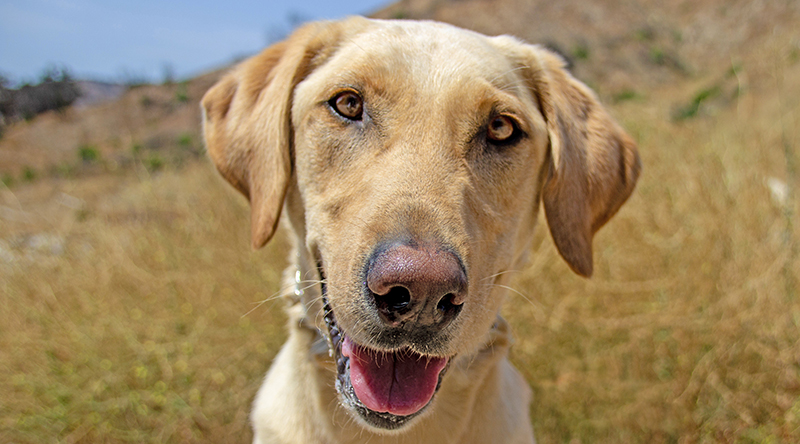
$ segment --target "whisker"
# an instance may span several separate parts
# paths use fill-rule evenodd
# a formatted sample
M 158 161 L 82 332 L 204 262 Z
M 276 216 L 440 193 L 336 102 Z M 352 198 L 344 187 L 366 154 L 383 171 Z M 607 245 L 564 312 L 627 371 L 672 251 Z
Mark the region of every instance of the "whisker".
M 277 291 L 270 296 L 254 303 L 257 304 L 251 309 L 242 315 L 240 318 L 244 318 L 259 308 L 266 303 L 275 300 L 280 297 L 281 297 L 294 288 L 299 284 L 309 284 L 307 286 L 296 288 L 302 292 L 319 284 L 326 283 L 322 280 L 303 280 L 296 283 L 287 284 L 283 286 Z
M 507 273 L 518 273 L 522 271 L 520 270 L 505 270 L 486 277 L 480 280 L 482 281 L 492 279 Z
M 524 299 L 534 307 L 535 308 L 540 309 L 542 308 L 535 303 L 527 296 L 521 292 L 512 287 L 500 284 L 489 284 L 489 285 L 505 289 L 510 291 L 518 295 Z
M 276 298 L 280 297 L 288 291 L 295 285 L 289 284 L 282 287 L 277 291 L 270 296 L 254 303 L 257 304 L 253 308 L 242 315 L 241 315 L 240 319 L 247 316 L 259 308 L 264 304 L 271 301 L 276 299 Z

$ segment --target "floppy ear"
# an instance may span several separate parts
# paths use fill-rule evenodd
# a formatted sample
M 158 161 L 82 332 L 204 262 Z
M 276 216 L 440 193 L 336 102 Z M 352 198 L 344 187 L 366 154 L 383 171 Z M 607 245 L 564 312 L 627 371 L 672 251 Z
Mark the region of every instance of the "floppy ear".
M 529 85 L 536 97 L 546 122 L 550 142 L 549 171 L 542 192 L 542 198 L 550 232 L 561 255 L 575 272 L 588 278 L 593 272 L 592 236 L 616 213 L 632 192 L 641 170 L 641 163 L 635 143 L 607 113 L 591 90 L 568 73 L 561 57 L 541 47 L 524 45 L 527 56 Z
M 259 248 L 268 242 L 276 228 L 292 172 L 292 144 L 291 109 L 294 88 L 330 53 L 345 31 L 349 32 L 365 25 L 365 20 L 354 18 L 345 22 L 331 23 L 322 22 L 305 26 L 294 33 L 286 40 L 270 47 L 236 67 L 207 92 L 202 101 L 204 116 L 204 134 L 209 155 L 223 177 L 248 198 L 251 206 L 252 247 Z

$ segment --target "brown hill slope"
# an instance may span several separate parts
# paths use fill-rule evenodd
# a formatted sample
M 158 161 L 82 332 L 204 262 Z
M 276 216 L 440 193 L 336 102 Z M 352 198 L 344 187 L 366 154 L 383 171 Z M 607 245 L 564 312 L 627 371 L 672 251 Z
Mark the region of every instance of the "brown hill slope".
M 650 90 L 692 75 L 700 75 L 730 68 L 731 63 L 747 63 L 760 60 L 764 56 L 763 51 L 784 37 L 796 38 L 800 7 L 795 1 L 764 1 L 738 0 L 722 2 L 683 0 L 660 2 L 645 0 L 560 0 L 510 0 L 502 1 L 480 0 L 443 1 L 433 0 L 402 0 L 376 13 L 376 17 L 426 19 L 444 21 L 492 35 L 510 34 L 531 42 L 549 45 L 568 57 L 574 64 L 573 69 L 578 76 L 610 93 L 626 89 Z
M 68 173 L 80 168 L 84 162 L 95 160 L 107 162 L 107 167 L 114 169 L 131 163 L 138 152 L 145 151 L 151 154 L 166 151 L 162 156 L 174 155 L 174 146 L 190 144 L 192 148 L 199 148 L 199 101 L 205 91 L 215 82 L 219 74 L 211 73 L 183 83 L 168 85 L 145 85 L 130 89 L 119 99 L 94 106 L 76 107 L 60 112 L 50 112 L 30 121 L 12 125 L 5 132 L 0 140 L 0 173 L 12 178 L 19 177 L 26 169 L 37 174 L 52 175 L 56 173 Z M 86 149 L 96 150 L 96 159 L 87 159 Z
M 632 199 L 596 238 L 595 275 L 591 281 L 576 277 L 559 258 L 545 229 L 535 239 L 530 267 L 521 271 L 503 313 L 517 332 L 512 357 L 536 393 L 531 415 L 539 443 L 800 442 L 800 295 L 798 157 L 800 118 L 800 1 L 671 1 L 409 0 L 388 7 L 376 16 L 442 19 L 491 34 L 508 33 L 553 46 L 570 58 L 578 76 L 593 86 L 640 145 L 645 170 Z M 44 116 L 10 127 L 0 142 L 0 175 L 12 185 L 0 189 L 0 442 L 248 442 L 247 412 L 263 373 L 282 341 L 282 304 L 270 297 L 278 290 L 285 244 L 279 239 L 260 252 L 249 252 L 247 204 L 223 182 L 200 155 L 198 99 L 219 74 L 213 73 L 183 84 L 135 88 L 116 102 Z

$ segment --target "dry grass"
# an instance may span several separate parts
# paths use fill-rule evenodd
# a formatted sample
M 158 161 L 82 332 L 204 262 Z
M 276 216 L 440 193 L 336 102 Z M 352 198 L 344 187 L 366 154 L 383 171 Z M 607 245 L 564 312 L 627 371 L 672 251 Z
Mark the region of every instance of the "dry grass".
M 646 172 L 634 196 L 596 240 L 596 274 L 591 281 L 572 277 L 541 230 L 532 267 L 522 272 L 518 287 L 532 302 L 514 296 L 505 312 L 518 333 L 513 358 L 536 390 L 532 416 L 540 443 L 581 442 L 729 442 L 790 443 L 800 441 L 800 303 L 797 285 L 800 263 L 797 259 L 798 228 L 796 192 L 781 203 L 767 185 L 771 176 L 785 182 L 792 191 L 800 183 L 791 164 L 798 148 L 800 70 L 794 61 L 778 77 L 753 67 L 750 76 L 763 75 L 752 90 L 700 118 L 674 123 L 662 114 L 659 98 L 617 106 L 615 112 L 640 141 Z M 665 90 L 664 97 L 676 94 Z
M 637 195 L 596 241 L 598 274 L 590 282 L 573 278 L 559 261 L 549 240 L 540 242 L 533 267 L 523 272 L 519 286 L 534 295 L 532 305 L 516 298 L 508 315 L 517 330 L 518 343 L 513 356 L 537 391 L 533 415 L 541 442 L 686 442 L 798 442 L 800 436 L 800 314 L 794 278 L 800 274 L 800 268 L 792 256 L 782 212 L 776 208 L 763 181 L 765 172 L 782 170 L 764 151 L 770 148 L 747 136 L 748 124 L 735 120 L 700 123 L 664 135 L 658 151 L 647 149 L 644 154 L 647 174 Z M 793 232 L 797 234 L 797 220 L 792 221 Z
M 280 240 L 259 254 L 249 252 L 244 202 L 227 191 L 208 165 L 200 164 L 178 172 L 167 172 L 157 177 L 96 177 L 77 182 L 53 181 L 36 185 L 40 190 L 4 191 L 5 207 L 15 200 L 28 212 L 27 221 L 3 224 L 13 233 L 3 244 L 6 262 L 0 261 L 0 400 L 0 443 L 71 442 L 243 442 L 249 439 L 248 413 L 250 400 L 283 337 L 283 318 L 281 301 L 271 301 L 245 317 L 258 300 L 268 299 L 277 289 L 285 245 Z M 48 208 L 48 201 L 62 201 L 65 190 L 74 198 L 85 200 L 78 208 Z M 26 225 L 38 225 L 39 236 L 24 235 Z
M 531 416 L 540 443 L 800 442 L 800 250 L 798 157 L 800 118 L 800 42 L 795 34 L 776 34 L 732 70 L 727 65 L 621 99 L 611 110 L 640 143 L 645 170 L 634 196 L 595 240 L 595 278 L 586 281 L 573 275 L 558 256 L 543 224 L 533 247 L 531 267 L 521 271 L 504 311 L 517 335 L 511 357 L 536 392 Z M 246 416 L 257 387 L 284 337 L 282 303 L 274 300 L 248 312 L 277 291 L 287 245 L 280 238 L 258 253 L 249 251 L 247 205 L 202 161 L 190 161 L 152 175 L 138 162 L 116 170 L 99 167 L 69 180 L 47 177 L 0 190 L 0 443 L 246 442 L 251 438 Z M 692 114 L 676 122 L 676 108 L 698 105 Z M 609 103 L 618 91 L 595 85 Z

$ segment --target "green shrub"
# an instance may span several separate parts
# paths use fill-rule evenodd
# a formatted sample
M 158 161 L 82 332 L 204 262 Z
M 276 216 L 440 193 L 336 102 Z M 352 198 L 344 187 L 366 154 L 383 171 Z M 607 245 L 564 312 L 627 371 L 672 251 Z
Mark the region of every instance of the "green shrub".
M 154 100 L 150 97 L 146 95 L 143 95 L 140 99 L 140 103 L 142 107 L 147 108 L 155 104 Z
M 186 148 L 191 147 L 193 143 L 193 139 L 191 134 L 187 133 L 183 133 L 178 137 L 177 141 L 178 145 L 184 148 Z
M 89 145 L 83 145 L 78 148 L 78 155 L 81 160 L 85 163 L 94 163 L 98 161 L 100 157 L 100 152 L 96 147 Z
M 640 96 L 635 90 L 627 89 L 613 95 L 613 102 L 618 103 L 633 100 L 640 98 Z
M 152 172 L 160 170 L 164 165 L 164 161 L 158 154 L 154 153 L 147 158 L 145 162 L 145 166 L 147 170 Z
M 653 63 L 657 65 L 664 65 L 666 62 L 666 56 L 663 50 L 657 47 L 653 47 L 650 51 L 650 58 Z
M 187 103 L 189 100 L 187 84 L 185 82 L 178 85 L 175 98 L 180 103 Z
M 29 182 L 33 181 L 37 178 L 37 174 L 36 170 L 32 167 L 28 166 L 24 166 L 22 174 L 22 177 L 24 181 Z
M 702 90 L 697 93 L 688 104 L 677 109 L 673 116 L 674 120 L 678 121 L 692 118 L 696 116 L 699 111 L 700 107 L 706 100 L 711 99 L 720 95 L 722 91 L 721 87 L 718 85 L 714 85 Z
M 590 56 L 590 52 L 589 47 L 585 44 L 578 44 L 572 51 L 572 56 L 577 60 L 588 60 Z

